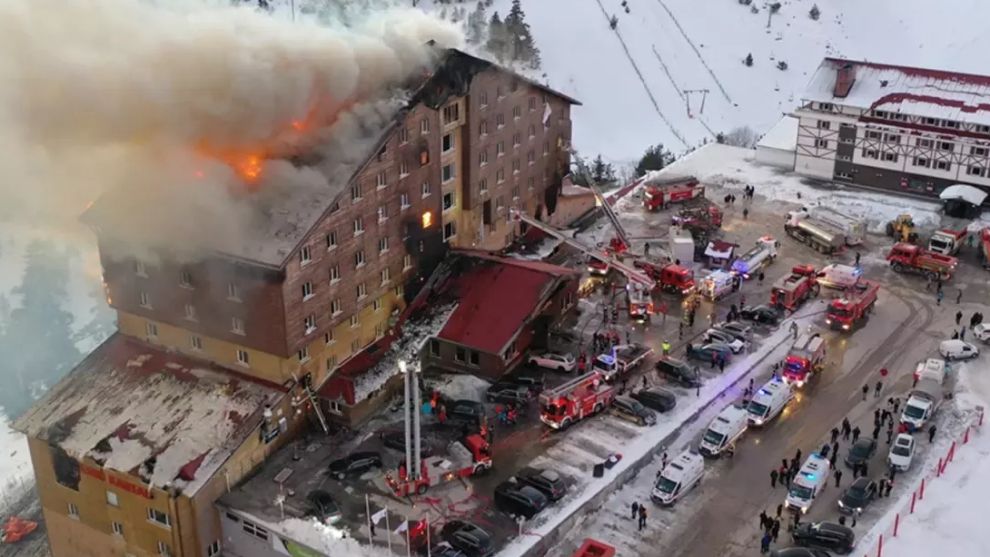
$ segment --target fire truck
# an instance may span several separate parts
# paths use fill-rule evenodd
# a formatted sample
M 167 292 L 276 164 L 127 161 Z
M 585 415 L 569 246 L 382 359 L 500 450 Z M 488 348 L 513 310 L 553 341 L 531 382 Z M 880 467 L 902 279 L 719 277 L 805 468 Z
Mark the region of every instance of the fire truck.
M 731 267 L 731 271 L 747 279 L 751 277 L 770 264 L 774 261 L 777 255 L 778 242 L 771 236 L 767 235 L 760 238 L 757 242 L 755 246 L 733 261 Z
M 796 339 L 786 358 L 783 373 L 783 379 L 790 384 L 800 388 L 810 380 L 812 375 L 823 370 L 825 361 L 825 342 L 823 337 L 817 333 L 810 334 L 806 333 Z
M 654 307 L 652 295 L 650 289 L 637 283 L 627 283 L 626 289 L 628 312 L 631 319 L 642 322 L 649 320 L 654 311 Z
M 722 226 L 723 216 L 722 211 L 714 204 L 704 198 L 700 198 L 698 203 L 693 204 L 693 206 L 683 208 L 675 215 L 671 218 L 673 223 L 681 226 L 690 231 L 698 231 L 708 233 L 712 232 Z
M 554 429 L 564 429 L 578 421 L 602 411 L 612 403 L 615 397 L 615 388 L 606 382 L 599 372 L 592 371 L 586 374 L 571 380 L 553 389 L 543 391 L 540 396 L 540 418 L 542 422 Z
M 832 300 L 826 311 L 826 323 L 833 329 L 840 329 L 846 331 L 852 330 L 857 323 L 866 319 L 871 312 L 876 302 L 879 290 L 879 284 L 873 281 L 861 280 L 858 283 L 846 289 L 845 293 L 842 297 Z
M 783 308 L 793 311 L 812 296 L 818 296 L 820 292 L 820 286 L 817 281 L 817 273 L 813 266 L 807 265 L 799 265 L 792 268 L 791 273 L 777 280 L 771 290 L 770 305 Z
M 938 254 L 912 244 L 901 242 L 894 245 L 886 257 L 892 269 L 896 272 L 915 272 L 920 273 L 933 280 L 937 279 L 946 280 L 951 277 L 957 265 L 957 259 L 953 256 Z
M 608 353 L 598 355 L 593 362 L 593 370 L 598 372 L 604 380 L 611 382 L 621 376 L 626 375 L 633 369 L 639 366 L 649 355 L 653 353 L 653 349 L 636 343 L 632 343 L 613 347 Z
M 694 199 L 704 196 L 704 186 L 700 184 L 696 177 L 687 175 L 649 178 L 643 180 L 644 186 L 643 205 L 649 211 L 659 211 L 670 204 Z
M 687 296 L 695 287 L 694 273 L 692 269 L 674 263 L 666 264 L 657 264 L 642 260 L 634 260 L 633 265 L 652 278 L 660 289 L 664 291 Z
M 980 234 L 980 238 L 983 258 L 983 265 L 985 269 L 990 269 L 990 227 L 983 229 Z
M 420 478 L 413 478 L 407 475 L 401 467 L 397 478 L 386 475 L 386 482 L 396 495 L 400 497 L 424 493 L 431 487 L 460 478 L 465 478 L 483 473 L 492 467 L 491 447 L 487 440 L 480 434 L 471 434 L 461 440 L 452 442 L 448 447 L 445 455 L 427 457 L 422 460 Z
M 929 240 L 928 249 L 933 252 L 945 255 L 955 255 L 964 244 L 968 233 L 965 227 L 961 230 L 943 229 L 935 231 Z

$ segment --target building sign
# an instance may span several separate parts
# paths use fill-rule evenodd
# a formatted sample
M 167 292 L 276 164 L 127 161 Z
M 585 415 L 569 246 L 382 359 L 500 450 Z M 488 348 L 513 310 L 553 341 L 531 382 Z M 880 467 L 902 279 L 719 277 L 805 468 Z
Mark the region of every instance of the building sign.
M 105 481 L 106 477 L 104 472 L 102 469 L 82 464 L 81 463 L 80 468 L 81 472 L 86 475 L 101 481 Z
M 98 480 L 106 482 L 115 487 L 133 494 L 149 499 L 153 499 L 149 489 L 145 486 L 132 483 L 112 475 L 107 475 L 103 469 L 84 464 L 80 464 L 80 469 L 83 474 Z

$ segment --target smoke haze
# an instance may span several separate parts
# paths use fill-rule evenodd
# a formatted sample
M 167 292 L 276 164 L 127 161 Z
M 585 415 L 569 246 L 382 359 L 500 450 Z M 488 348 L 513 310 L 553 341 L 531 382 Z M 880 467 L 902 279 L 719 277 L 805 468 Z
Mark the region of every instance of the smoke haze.
M 71 229 L 87 206 L 98 199 L 99 219 L 142 232 L 132 240 L 141 248 L 188 248 L 209 237 L 212 248 L 245 241 L 261 217 L 257 201 L 286 193 L 286 188 L 327 187 L 327 169 L 367 154 L 356 149 L 391 117 L 399 101 L 387 90 L 429 64 L 428 39 L 448 47 L 461 45 L 458 28 L 413 9 L 388 8 L 330 28 L 311 21 L 288 22 L 248 7 L 235 7 L 223 2 L 107 0 L 8 0 L 0 4 L 0 127 L 0 220 L 22 220 L 58 229 Z M 301 168 L 280 160 L 302 149 L 318 149 L 324 157 L 319 168 Z M 252 194 L 244 194 L 245 174 L 261 172 Z

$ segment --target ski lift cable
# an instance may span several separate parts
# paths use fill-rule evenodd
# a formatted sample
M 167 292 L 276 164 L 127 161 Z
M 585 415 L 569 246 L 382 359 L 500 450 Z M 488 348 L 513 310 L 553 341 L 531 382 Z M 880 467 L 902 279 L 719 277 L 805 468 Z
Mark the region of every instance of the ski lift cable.
M 676 17 L 663 0 L 656 0 L 667 13 L 684 38 L 694 51 L 701 63 L 711 76 L 728 102 L 732 103 L 730 96 L 709 65 L 707 64 L 699 50 L 680 24 Z

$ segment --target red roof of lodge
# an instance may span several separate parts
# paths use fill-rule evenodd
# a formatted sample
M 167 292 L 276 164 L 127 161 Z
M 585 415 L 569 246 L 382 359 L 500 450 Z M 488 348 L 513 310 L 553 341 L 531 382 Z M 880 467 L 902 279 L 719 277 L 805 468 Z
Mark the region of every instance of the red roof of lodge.
M 544 300 L 549 286 L 558 278 L 576 274 L 573 270 L 538 261 L 526 261 L 483 256 L 496 264 L 479 263 L 453 280 L 450 286 L 456 293 L 460 303 L 437 337 L 489 353 L 499 353 Z

